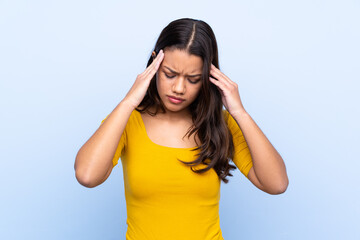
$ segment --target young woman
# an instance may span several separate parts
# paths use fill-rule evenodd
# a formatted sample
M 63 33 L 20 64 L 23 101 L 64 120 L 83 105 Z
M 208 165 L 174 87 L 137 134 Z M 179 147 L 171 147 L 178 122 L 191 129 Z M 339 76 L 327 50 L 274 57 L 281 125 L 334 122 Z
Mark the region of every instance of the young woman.
M 87 187 L 95 187 L 105 181 L 120 158 L 122 163 L 127 211 L 127 226 L 126 239 L 207 240 L 223 239 L 219 219 L 220 182 L 228 183 L 226 176 L 233 176 L 229 171 L 237 168 L 228 162 L 232 160 L 239 169 L 256 187 L 269 194 L 279 194 L 284 192 L 289 184 L 283 160 L 244 108 L 240 98 L 237 84 L 219 70 L 217 43 L 211 27 L 204 21 L 186 18 L 173 21 L 163 29 L 157 41 L 152 55 L 149 59 L 146 70 L 138 75 L 133 85 L 125 97 L 103 121 L 97 130 L 78 152 L 75 162 L 76 177 L 79 183 Z

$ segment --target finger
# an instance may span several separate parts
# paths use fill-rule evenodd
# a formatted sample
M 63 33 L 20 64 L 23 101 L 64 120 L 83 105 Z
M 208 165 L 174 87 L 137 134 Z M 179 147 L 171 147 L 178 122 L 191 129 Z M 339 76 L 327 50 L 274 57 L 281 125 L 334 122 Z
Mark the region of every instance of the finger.
M 162 49 L 161 49 L 156 57 L 153 61 L 144 72 L 144 75 L 148 75 L 153 69 L 154 68 L 156 68 L 156 72 L 157 71 L 164 56 L 164 53 Z
M 163 59 L 164 59 L 164 54 L 162 50 L 161 49 L 158 55 L 155 60 L 155 63 L 152 69 L 152 71 L 155 71 L 156 72 L 159 68 Z
M 143 75 L 148 75 L 151 70 L 151 69 L 155 67 L 159 59 L 163 53 L 162 54 L 162 50 L 160 50 L 158 55 L 154 58 L 151 64 L 147 67 L 143 73 Z
M 151 79 L 154 76 L 158 70 L 161 63 L 164 58 L 164 54 L 161 50 L 156 58 L 153 63 L 155 64 L 153 65 L 147 69 L 147 70 L 144 75 L 145 77 L 149 77 L 149 75 Z
M 229 82 L 224 79 L 223 76 L 216 72 L 212 70 L 211 69 L 210 74 L 225 86 L 227 87 L 225 88 L 231 88 L 232 86 Z
M 210 71 L 212 75 L 212 73 L 217 73 L 218 75 L 219 76 L 220 76 L 226 81 L 230 84 L 234 86 L 235 86 L 235 83 L 223 73 L 217 68 L 212 64 L 211 63 L 211 67 Z
M 217 80 L 211 77 L 209 77 L 209 79 L 211 82 L 222 90 L 225 88 L 224 83 Z
M 217 73 L 219 77 L 220 75 L 222 78 L 223 79 L 229 83 L 230 84 L 232 85 L 236 84 L 222 72 L 212 64 L 211 65 L 211 73 Z

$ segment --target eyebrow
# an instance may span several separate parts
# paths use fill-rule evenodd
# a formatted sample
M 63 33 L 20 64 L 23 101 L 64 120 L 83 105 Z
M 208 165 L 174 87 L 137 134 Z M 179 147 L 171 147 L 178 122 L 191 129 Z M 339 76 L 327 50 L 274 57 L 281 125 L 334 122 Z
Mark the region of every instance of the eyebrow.
M 173 70 L 168 67 L 164 66 L 166 68 L 170 71 L 175 74 L 179 74 L 179 73 Z M 203 74 L 198 74 L 194 75 L 185 75 L 188 77 L 193 77 L 200 76 Z

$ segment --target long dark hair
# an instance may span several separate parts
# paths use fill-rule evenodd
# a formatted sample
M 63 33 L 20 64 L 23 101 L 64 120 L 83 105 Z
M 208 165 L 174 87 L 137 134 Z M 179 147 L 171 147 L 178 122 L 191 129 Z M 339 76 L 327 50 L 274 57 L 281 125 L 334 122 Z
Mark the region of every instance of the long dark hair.
M 166 48 L 184 50 L 191 54 L 201 57 L 203 61 L 202 78 L 202 86 L 198 97 L 189 105 L 189 109 L 192 115 L 193 126 L 189 128 L 186 134 L 189 138 L 193 133 L 197 134 L 201 144 L 195 149 L 193 151 L 201 149 L 196 160 L 189 162 L 180 161 L 190 166 L 195 166 L 202 163 L 208 166 L 205 168 L 195 170 L 191 167 L 192 172 L 202 173 L 214 168 L 218 176 L 224 183 L 228 183 L 227 176 L 234 176 L 229 172 L 237 167 L 228 163 L 233 157 L 234 147 L 231 133 L 227 126 L 223 111 L 223 105 L 220 92 L 217 87 L 209 81 L 211 63 L 219 69 L 218 56 L 218 50 L 215 36 L 210 26 L 203 21 L 187 18 L 183 18 L 171 22 L 163 29 L 155 45 L 154 51 L 158 54 L 159 51 Z M 156 115 L 159 109 L 165 112 L 164 106 L 158 94 L 156 84 L 156 74 L 151 81 L 145 97 L 136 109 L 138 112 L 146 112 L 153 116 Z M 155 113 L 148 111 L 151 106 L 155 106 Z M 152 63 L 153 59 L 150 55 L 147 65 L 148 66 Z

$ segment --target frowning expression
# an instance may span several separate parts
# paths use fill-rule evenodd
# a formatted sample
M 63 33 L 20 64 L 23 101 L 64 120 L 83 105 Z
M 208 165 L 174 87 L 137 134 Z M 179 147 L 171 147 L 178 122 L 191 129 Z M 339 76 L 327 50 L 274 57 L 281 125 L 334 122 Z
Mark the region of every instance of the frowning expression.
M 157 81 L 156 83 L 158 92 L 161 99 L 164 104 L 167 111 L 176 112 L 184 110 L 196 99 L 200 91 L 202 83 L 201 79 L 202 73 L 203 63 L 202 59 L 198 56 L 190 54 L 187 51 L 175 49 L 165 49 L 164 54 L 164 58 L 157 72 Z

